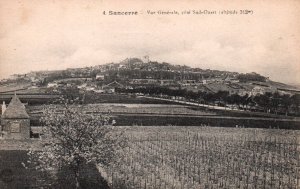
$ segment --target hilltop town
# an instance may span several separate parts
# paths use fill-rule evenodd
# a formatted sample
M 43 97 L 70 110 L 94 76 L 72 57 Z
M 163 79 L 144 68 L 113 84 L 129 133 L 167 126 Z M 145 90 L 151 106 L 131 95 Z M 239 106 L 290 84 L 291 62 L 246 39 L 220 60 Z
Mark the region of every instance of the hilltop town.
M 107 63 L 107 64 L 81 68 L 71 68 L 63 70 L 49 71 L 37 71 L 24 74 L 14 74 L 9 78 L 1 80 L 0 85 L 0 92 L 14 91 L 27 89 L 31 92 L 38 88 L 47 88 L 48 93 L 54 93 L 58 92 L 58 88 L 71 87 L 75 87 L 81 90 L 88 91 L 92 91 L 96 93 L 114 93 L 116 88 L 122 88 L 131 89 L 139 87 L 160 86 L 175 89 L 185 89 L 189 91 L 198 92 L 216 93 L 219 91 L 227 91 L 231 94 L 248 95 L 252 95 L 263 94 L 267 92 L 278 92 L 282 94 L 289 94 L 300 93 L 296 87 L 277 82 L 271 81 L 269 78 L 253 72 L 251 73 L 242 74 L 235 72 L 224 71 L 196 68 L 192 68 L 188 66 L 174 65 L 164 62 L 160 63 L 155 61 L 150 61 L 148 56 L 141 58 L 128 58 L 118 63 Z

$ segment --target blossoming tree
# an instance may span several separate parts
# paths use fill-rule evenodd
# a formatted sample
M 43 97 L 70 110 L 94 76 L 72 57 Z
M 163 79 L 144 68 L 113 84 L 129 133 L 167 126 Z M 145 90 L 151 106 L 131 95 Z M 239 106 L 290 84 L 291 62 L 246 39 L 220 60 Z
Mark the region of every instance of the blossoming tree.
M 79 180 L 80 174 L 80 167 L 85 164 L 92 163 L 104 165 L 107 165 L 116 160 L 116 154 L 120 148 L 127 143 L 121 130 L 110 124 L 110 117 L 106 115 L 84 113 L 79 105 L 71 105 L 65 104 L 63 105 L 51 105 L 44 108 L 44 115 L 41 119 L 44 131 L 43 148 L 39 150 L 29 152 L 31 156 L 37 164 L 36 167 L 45 170 L 57 170 L 67 165 L 72 170 L 74 177 L 74 181 L 76 184 L 76 188 L 80 188 L 80 184 Z

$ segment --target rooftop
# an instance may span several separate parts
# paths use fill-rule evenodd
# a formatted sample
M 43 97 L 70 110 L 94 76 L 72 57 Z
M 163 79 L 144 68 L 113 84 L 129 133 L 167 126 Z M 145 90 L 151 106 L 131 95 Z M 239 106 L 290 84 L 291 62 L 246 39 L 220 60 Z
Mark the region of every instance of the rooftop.
M 7 108 L 2 116 L 3 119 L 28 119 L 29 117 L 29 115 L 27 114 L 25 106 L 24 106 L 17 96 L 18 95 L 14 95 L 11 100 Z

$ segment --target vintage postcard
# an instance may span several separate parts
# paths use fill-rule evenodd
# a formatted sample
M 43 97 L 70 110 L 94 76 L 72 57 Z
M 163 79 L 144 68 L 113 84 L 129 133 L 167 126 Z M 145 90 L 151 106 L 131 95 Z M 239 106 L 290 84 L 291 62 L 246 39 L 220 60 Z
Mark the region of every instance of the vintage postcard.
M 28 188 L 167 189 L 226 189 L 279 188 L 300 189 L 300 0 L 221 0 L 217 1 L 201 0 L 51 0 L 0 0 L 0 101 L 1 105 L 0 134 L 0 189 Z

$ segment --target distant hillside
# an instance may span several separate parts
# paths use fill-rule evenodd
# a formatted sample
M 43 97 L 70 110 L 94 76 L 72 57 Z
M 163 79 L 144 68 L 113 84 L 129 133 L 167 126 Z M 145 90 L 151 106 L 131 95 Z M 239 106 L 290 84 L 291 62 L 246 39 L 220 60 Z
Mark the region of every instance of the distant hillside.
M 277 91 L 277 89 L 283 89 L 282 92 L 293 92 L 297 92 L 297 88 L 290 85 L 272 81 L 266 77 L 253 72 L 244 74 L 234 72 L 196 68 L 183 65 L 175 65 L 165 62 L 150 61 L 149 59 L 131 58 L 127 58 L 117 63 L 107 63 L 107 64 L 81 68 L 72 68 L 64 70 L 54 71 L 40 71 L 27 73 L 22 75 L 18 74 L 14 75 L 9 79 L 2 80 L 1 82 L 0 91 L 6 91 L 5 89 L 19 90 L 9 86 L 18 83 L 26 83 L 19 89 L 23 89 L 25 85 L 28 89 L 28 84 L 35 86 L 49 86 L 49 84 L 56 86 L 58 83 L 61 86 L 68 84 L 78 86 L 84 83 L 93 88 L 99 88 L 112 82 L 116 81 L 125 87 L 158 86 L 170 87 L 198 91 L 210 92 L 214 93 L 222 90 L 240 94 L 250 93 L 255 88 L 256 93 Z M 54 82 L 57 84 L 50 84 Z

